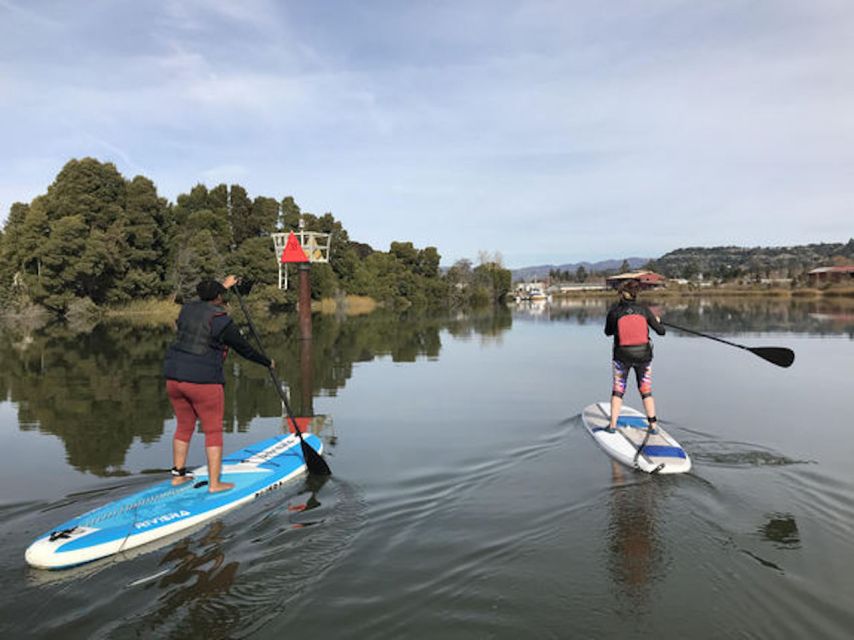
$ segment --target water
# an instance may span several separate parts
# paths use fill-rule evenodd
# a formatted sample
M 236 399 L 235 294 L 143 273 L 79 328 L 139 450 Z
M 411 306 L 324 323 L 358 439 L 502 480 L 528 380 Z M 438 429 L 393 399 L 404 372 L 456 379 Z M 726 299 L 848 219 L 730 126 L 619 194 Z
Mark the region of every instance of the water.
M 170 329 L 122 323 L 93 327 L 6 327 L 0 331 L 0 451 L 0 636 L 81 638 L 194 637 L 475 638 L 562 637 L 849 638 L 854 632 L 854 552 L 850 539 L 854 518 L 851 424 L 846 388 L 854 373 L 854 312 L 846 303 L 752 300 L 659 305 L 670 321 L 752 346 L 788 346 L 798 354 L 792 369 L 781 369 L 747 352 L 674 332 L 655 340 L 654 387 L 660 418 L 695 460 L 688 475 L 648 477 L 614 465 L 598 450 L 579 422 L 581 408 L 610 394 L 609 341 L 602 334 L 604 302 L 589 301 L 451 318 L 411 317 L 380 313 L 358 318 L 316 317 L 312 350 L 300 350 L 293 326 L 259 321 L 298 414 L 327 416 L 322 431 L 334 476 L 324 483 L 298 481 L 185 536 L 141 553 L 60 573 L 29 570 L 22 555 L 30 540 L 59 522 L 164 477 L 174 423 L 158 372 Z M 262 369 L 244 363 L 229 368 L 225 447 L 233 451 L 280 431 L 281 407 Z M 202 437 L 196 434 L 189 462 L 203 464 Z M 635 389 L 627 393 L 627 405 L 641 406 Z

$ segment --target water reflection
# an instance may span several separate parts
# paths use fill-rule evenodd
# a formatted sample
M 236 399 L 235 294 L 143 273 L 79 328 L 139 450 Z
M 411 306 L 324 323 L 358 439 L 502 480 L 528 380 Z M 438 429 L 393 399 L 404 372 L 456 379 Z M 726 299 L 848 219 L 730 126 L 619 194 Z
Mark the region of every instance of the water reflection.
M 120 322 L 81 328 L 67 325 L 0 326 L 0 397 L 17 404 L 18 428 L 57 436 L 64 444 L 68 463 L 75 469 L 101 476 L 122 475 L 126 454 L 135 440 L 150 444 L 163 437 L 165 423 L 173 415 L 162 384 L 162 358 L 174 336 L 173 327 Z M 442 345 L 441 335 L 444 330 L 459 339 L 477 335 L 489 341 L 511 327 L 512 315 L 504 308 L 476 315 L 447 318 L 381 312 L 349 319 L 332 316 L 314 316 L 313 340 L 301 340 L 295 318 L 289 316 L 261 319 L 257 322 L 265 348 L 275 360 L 280 377 L 289 385 L 293 413 L 301 417 L 314 417 L 313 400 L 319 393 L 334 396 L 352 376 L 354 364 L 389 355 L 394 362 L 411 362 L 420 357 L 437 358 Z M 282 406 L 265 369 L 231 358 L 226 367 L 225 432 L 245 431 L 253 418 L 282 416 Z M 241 319 L 239 311 L 232 316 Z
M 763 540 L 774 543 L 778 549 L 796 549 L 800 548 L 800 537 L 796 521 L 793 515 L 788 513 L 774 513 L 767 516 L 768 520 L 759 527 L 758 532 Z
M 641 477 L 612 460 L 612 485 L 608 533 L 609 565 L 612 580 L 622 594 L 637 608 L 643 607 L 649 597 L 651 585 L 664 575 L 664 554 L 662 538 L 656 526 L 657 503 L 661 487 L 658 478 Z
M 697 330 L 734 334 L 756 332 L 793 332 L 820 335 L 842 334 L 854 339 L 854 298 L 784 298 L 743 296 L 739 298 L 723 297 L 694 298 L 656 297 L 650 292 L 640 299 L 671 321 Z M 514 306 L 513 313 L 515 318 L 524 320 L 573 321 L 581 325 L 591 322 L 603 322 L 608 308 L 617 299 L 610 297 L 592 298 L 563 298 L 539 305 L 521 304 Z

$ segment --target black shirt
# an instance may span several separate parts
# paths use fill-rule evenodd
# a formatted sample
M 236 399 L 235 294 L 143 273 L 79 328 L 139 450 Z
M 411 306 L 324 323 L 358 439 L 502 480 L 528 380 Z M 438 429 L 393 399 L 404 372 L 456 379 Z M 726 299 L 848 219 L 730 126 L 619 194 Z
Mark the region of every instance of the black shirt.
M 638 363 L 651 361 L 653 356 L 652 343 L 650 341 L 642 345 L 620 346 L 617 331 L 618 321 L 623 316 L 631 314 L 642 315 L 646 320 L 648 325 L 659 335 L 665 335 L 666 329 L 646 306 L 635 301 L 622 299 L 610 308 L 607 315 L 604 331 L 606 336 L 614 336 L 613 358 L 626 363 Z

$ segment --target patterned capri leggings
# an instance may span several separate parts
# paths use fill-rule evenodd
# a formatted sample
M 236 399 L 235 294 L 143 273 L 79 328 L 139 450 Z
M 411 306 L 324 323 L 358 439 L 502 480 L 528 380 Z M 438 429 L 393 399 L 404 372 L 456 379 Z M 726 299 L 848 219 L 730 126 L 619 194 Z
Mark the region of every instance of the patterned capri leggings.
M 612 360 L 613 382 L 612 395 L 621 398 L 623 397 L 626 389 L 628 376 L 631 369 L 634 369 L 641 398 L 646 398 L 652 396 L 652 372 L 651 361 L 641 363 L 629 364 L 624 363 L 618 360 Z

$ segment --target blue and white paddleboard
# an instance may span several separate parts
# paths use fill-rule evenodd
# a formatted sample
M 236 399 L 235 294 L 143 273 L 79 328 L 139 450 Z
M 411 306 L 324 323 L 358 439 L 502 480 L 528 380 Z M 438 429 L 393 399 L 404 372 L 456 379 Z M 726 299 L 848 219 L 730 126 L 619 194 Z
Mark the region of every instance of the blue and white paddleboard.
M 582 413 L 582 420 L 587 430 L 600 447 L 610 456 L 624 465 L 649 473 L 673 474 L 688 472 L 691 468 L 691 461 L 688 455 L 678 442 L 657 423 L 644 445 L 648 424 L 644 414 L 632 408 L 623 406 L 614 432 L 608 432 L 610 417 L 610 402 L 600 402 L 587 406 Z
M 137 493 L 115 501 L 63 523 L 36 539 L 26 550 L 25 559 L 31 566 L 44 569 L 61 569 L 75 566 L 126 551 L 193 527 L 237 507 L 281 486 L 289 480 L 305 472 L 306 468 L 299 440 L 295 434 L 277 436 L 233 453 L 222 461 L 221 480 L 236 484 L 233 489 L 212 494 L 207 491 L 207 466 L 194 470 L 194 478 L 178 486 L 173 486 L 170 479 Z M 317 435 L 305 433 L 302 438 L 320 454 L 323 442 Z

